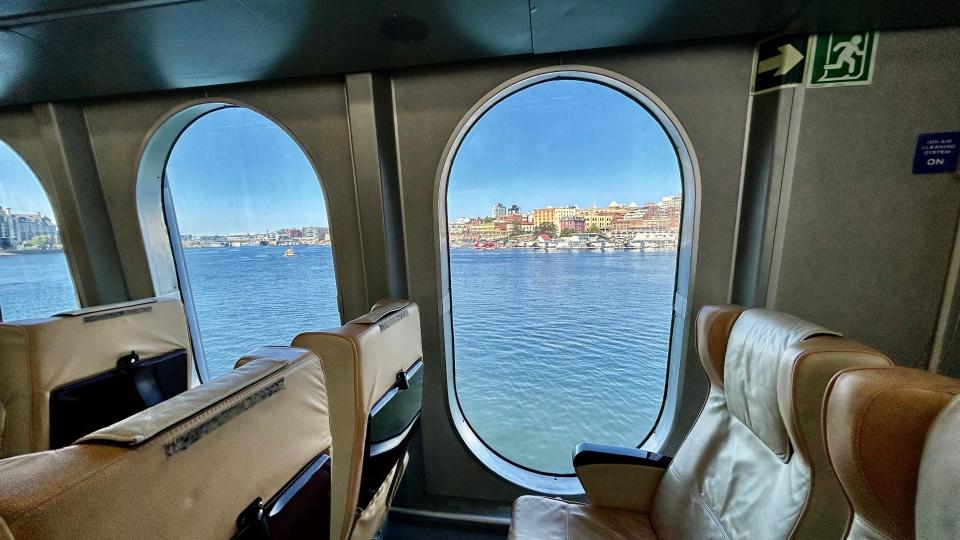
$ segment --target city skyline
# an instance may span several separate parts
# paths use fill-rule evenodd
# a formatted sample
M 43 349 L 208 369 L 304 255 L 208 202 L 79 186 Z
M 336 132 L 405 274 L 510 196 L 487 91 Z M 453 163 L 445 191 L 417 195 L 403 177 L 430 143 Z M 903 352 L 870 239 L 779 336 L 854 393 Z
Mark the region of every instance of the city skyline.
M 476 215 L 454 215 L 448 211 L 448 221 L 452 222 L 461 219 L 471 219 L 496 217 L 491 210 L 498 204 L 502 204 L 508 211 L 504 213 L 510 215 L 509 209 L 517 206 L 517 213 L 521 215 L 529 215 L 535 210 L 541 209 L 560 208 L 575 208 L 581 210 L 589 210 L 593 209 L 602 210 L 606 208 L 610 208 L 613 203 L 617 204 L 619 208 L 635 206 L 636 207 L 642 207 L 649 204 L 657 204 L 666 198 L 679 197 L 682 199 L 682 193 L 669 193 L 647 200 L 630 199 L 630 202 L 615 200 L 609 201 L 605 204 L 580 205 L 576 203 L 566 204 L 550 204 L 534 207 L 525 207 L 511 201 L 507 204 L 506 199 L 494 201 L 487 205 L 487 213 Z
M 180 231 L 180 237 L 220 237 L 243 236 L 259 235 L 281 233 L 290 230 L 297 230 L 302 231 L 306 229 L 322 229 L 327 233 L 330 227 L 326 225 L 301 225 L 299 226 L 287 226 L 269 230 L 259 231 L 238 232 L 236 231 L 232 232 L 220 233 L 203 234 Z

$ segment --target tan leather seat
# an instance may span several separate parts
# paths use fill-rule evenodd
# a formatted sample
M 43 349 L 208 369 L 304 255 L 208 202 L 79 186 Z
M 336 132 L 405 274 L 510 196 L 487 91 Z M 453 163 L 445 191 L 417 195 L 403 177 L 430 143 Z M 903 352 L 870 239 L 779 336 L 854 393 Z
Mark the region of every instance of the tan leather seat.
M 84 437 L 73 446 L 0 460 L 0 539 L 101 539 L 168 538 L 228 539 L 238 532 L 238 517 L 243 513 L 249 527 L 241 538 L 264 538 L 256 500 L 269 500 L 264 511 L 274 538 L 324 537 L 328 528 L 329 469 L 325 469 L 331 445 L 323 369 L 317 357 L 309 351 L 287 347 L 265 347 L 254 352 L 246 365 L 122 421 Z
M 939 539 L 960 537 L 960 520 L 957 513 L 957 503 L 960 492 L 960 402 L 955 398 L 960 392 L 960 380 L 910 368 L 851 369 L 837 375 L 828 388 L 824 413 L 826 442 L 830 458 L 854 511 L 846 536 L 850 539 Z
M 891 365 L 888 357 L 814 324 L 778 312 L 732 306 L 706 306 L 697 317 L 697 347 L 711 386 L 703 411 L 673 460 L 634 449 L 606 450 L 602 447 L 579 451 L 573 461 L 591 505 L 532 496 L 520 497 L 514 506 L 510 537 L 514 539 L 590 538 L 633 539 L 841 538 L 850 511 L 822 445 L 821 407 L 824 390 L 835 373 L 849 367 Z
M 153 298 L 78 310 L 43 319 L 5 322 L 0 325 L 0 450 L 0 457 L 51 449 L 51 392 L 67 385 L 116 368 L 120 358 L 134 351 L 144 360 L 177 350 L 185 350 L 184 375 L 189 387 L 194 371 L 188 329 L 182 305 L 178 299 Z M 64 441 L 61 445 L 68 444 L 86 432 Z
M 380 301 L 368 314 L 331 331 L 302 333 L 293 340 L 293 345 L 313 350 L 322 359 L 328 383 L 334 444 L 331 539 L 371 539 L 384 521 L 405 465 L 407 444 L 418 423 L 422 384 L 422 351 L 419 312 L 417 304 L 407 301 Z

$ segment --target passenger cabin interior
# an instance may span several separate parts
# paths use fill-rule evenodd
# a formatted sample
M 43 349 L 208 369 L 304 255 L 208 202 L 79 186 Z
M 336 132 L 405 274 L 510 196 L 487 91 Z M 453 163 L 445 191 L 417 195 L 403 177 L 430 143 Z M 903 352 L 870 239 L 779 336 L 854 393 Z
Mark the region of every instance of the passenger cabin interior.
M 960 147 L 960 4 L 952 0 L 631 1 L 547 0 L 27 0 L 0 4 L 0 539 L 463 539 L 467 540 L 638 539 L 960 539 Z

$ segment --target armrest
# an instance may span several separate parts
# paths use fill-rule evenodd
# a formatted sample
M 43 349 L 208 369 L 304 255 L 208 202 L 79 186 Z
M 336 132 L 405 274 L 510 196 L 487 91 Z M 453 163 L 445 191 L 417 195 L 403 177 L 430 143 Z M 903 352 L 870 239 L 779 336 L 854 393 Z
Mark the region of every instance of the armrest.
M 575 449 L 573 463 L 576 472 L 591 504 L 604 507 L 643 513 L 648 512 L 661 477 L 671 462 L 671 457 L 634 448 L 620 447 L 590 443 L 581 443 Z

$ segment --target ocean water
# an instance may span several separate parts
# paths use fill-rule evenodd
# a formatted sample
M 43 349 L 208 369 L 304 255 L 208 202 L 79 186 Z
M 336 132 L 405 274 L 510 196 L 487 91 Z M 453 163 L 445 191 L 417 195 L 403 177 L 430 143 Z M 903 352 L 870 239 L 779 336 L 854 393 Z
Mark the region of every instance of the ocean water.
M 450 250 L 455 351 L 455 380 L 458 399 L 467 420 L 486 445 L 514 463 L 543 472 L 572 473 L 571 454 L 577 443 L 586 441 L 606 444 L 636 446 L 647 436 L 658 416 L 664 392 L 672 314 L 676 253 L 504 250 L 481 251 L 463 248 Z
M 582 441 L 635 446 L 648 434 L 659 412 L 664 390 L 676 263 L 675 253 L 543 251 L 451 249 L 456 397 L 469 423 L 485 443 L 509 460 L 532 469 L 555 473 L 572 473 L 570 458 L 574 446 Z M 339 326 L 331 247 L 327 246 L 297 247 L 295 257 L 283 257 L 284 247 L 186 249 L 185 254 L 200 333 L 210 373 L 215 376 L 231 369 L 235 360 L 258 345 L 287 344 L 298 332 Z M 0 303 L 6 320 L 39 317 L 78 307 L 63 254 L 0 256 Z
M 284 247 L 264 247 L 210 248 L 185 249 L 184 253 L 200 334 L 209 373 L 213 377 L 231 370 L 238 357 L 261 345 L 287 345 L 300 332 L 333 328 L 340 325 L 331 246 L 301 246 L 295 248 L 295 257 L 283 257 Z
M 4 321 L 47 317 L 56 313 L 75 309 L 79 306 L 63 251 L 43 253 L 0 256 L 0 307 Z

